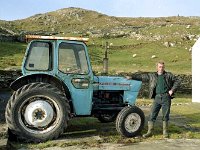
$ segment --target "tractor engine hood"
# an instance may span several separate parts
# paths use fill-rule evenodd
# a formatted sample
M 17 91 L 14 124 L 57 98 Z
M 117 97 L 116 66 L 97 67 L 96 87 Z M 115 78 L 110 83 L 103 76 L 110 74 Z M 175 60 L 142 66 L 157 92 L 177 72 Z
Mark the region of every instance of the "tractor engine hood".
M 99 76 L 94 78 L 94 82 L 98 85 L 98 90 L 119 90 L 126 91 L 139 92 L 139 91 L 141 87 L 142 82 L 141 81 L 133 80 L 127 80 L 126 78 L 122 77 L 115 77 L 103 76 Z

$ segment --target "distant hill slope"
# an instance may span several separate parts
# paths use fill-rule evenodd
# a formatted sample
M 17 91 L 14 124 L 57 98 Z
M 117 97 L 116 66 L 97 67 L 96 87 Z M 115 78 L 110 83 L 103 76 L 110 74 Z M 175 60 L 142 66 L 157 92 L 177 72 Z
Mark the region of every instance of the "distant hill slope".
M 66 35 L 70 34 L 85 35 L 99 35 L 106 34 L 110 33 L 111 35 L 115 33 L 119 35 L 119 31 L 123 31 L 130 34 L 134 31 L 142 28 L 157 27 L 166 27 L 172 25 L 170 24 L 184 26 L 190 25 L 193 26 L 200 26 L 200 17 L 171 17 L 149 18 L 127 18 L 108 16 L 97 12 L 79 8 L 65 8 L 59 10 L 42 14 L 38 14 L 24 19 L 12 21 L 0 21 L 0 26 L 12 30 L 17 33 L 25 32 L 30 31 L 35 32 L 39 32 L 43 31 Z

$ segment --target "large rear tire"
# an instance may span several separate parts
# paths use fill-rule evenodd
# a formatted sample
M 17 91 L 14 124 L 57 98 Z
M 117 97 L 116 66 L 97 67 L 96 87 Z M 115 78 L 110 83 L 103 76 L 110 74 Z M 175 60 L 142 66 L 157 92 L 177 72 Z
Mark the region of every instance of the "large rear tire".
M 50 84 L 38 82 L 36 83 L 32 83 L 24 86 L 14 92 L 9 101 L 6 108 L 6 114 L 5 112 L 6 121 L 10 130 L 17 138 L 26 142 L 43 142 L 49 140 L 55 139 L 62 133 L 67 126 L 67 123 L 69 119 L 70 107 L 67 99 L 65 95 L 58 89 Z
M 145 116 L 142 110 L 139 108 L 135 106 L 126 106 L 128 107 L 123 108 L 119 113 L 116 120 L 116 128 L 119 134 L 126 137 L 133 137 L 139 135 L 144 127 L 145 120 Z

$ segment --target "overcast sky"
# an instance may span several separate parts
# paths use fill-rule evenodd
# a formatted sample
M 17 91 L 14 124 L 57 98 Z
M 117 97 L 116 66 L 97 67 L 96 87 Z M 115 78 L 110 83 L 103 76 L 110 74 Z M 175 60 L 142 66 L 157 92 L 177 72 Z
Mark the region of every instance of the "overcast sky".
M 73 7 L 77 7 L 96 11 L 112 16 L 135 17 L 149 17 L 172 16 L 177 16 L 178 14 L 181 16 L 200 16 L 200 0 L 1 0 L 0 13 L 0 20 L 13 20 L 25 18 L 39 13 L 43 13 L 56 10 L 63 8 Z

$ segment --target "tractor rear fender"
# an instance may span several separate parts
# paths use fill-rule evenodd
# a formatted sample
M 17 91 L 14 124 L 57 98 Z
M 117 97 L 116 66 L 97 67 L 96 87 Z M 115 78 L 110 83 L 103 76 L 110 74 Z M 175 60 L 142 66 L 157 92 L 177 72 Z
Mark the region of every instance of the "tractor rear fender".
M 64 92 L 66 96 L 69 101 L 71 100 L 71 95 L 69 89 L 64 83 L 63 81 L 56 77 L 48 74 L 32 74 L 30 75 L 22 76 L 17 79 L 11 83 L 10 88 L 15 91 L 25 85 L 30 83 L 41 82 L 47 83 L 51 84 L 59 89 L 63 92 Z M 72 104 L 70 101 L 71 110 L 73 110 Z

